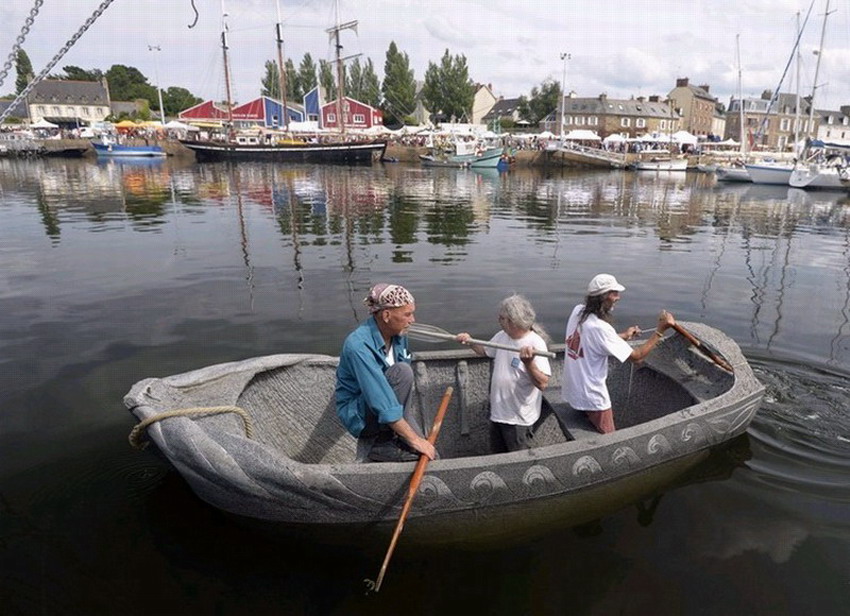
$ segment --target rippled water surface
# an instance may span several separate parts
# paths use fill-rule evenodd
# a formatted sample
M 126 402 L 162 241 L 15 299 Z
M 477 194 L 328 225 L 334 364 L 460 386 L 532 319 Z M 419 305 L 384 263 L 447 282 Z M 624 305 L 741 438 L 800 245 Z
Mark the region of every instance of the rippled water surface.
M 500 174 L 387 165 L 368 168 L 134 162 L 47 159 L 36 161 L 0 160 L 0 600 L 3 614 L 845 614 L 850 592 L 850 200 L 847 195 L 773 187 L 716 185 L 712 176 L 516 170 Z M 196 499 L 180 477 L 152 453 L 131 450 L 126 439 L 133 422 L 121 400 L 135 381 L 257 355 L 292 352 L 337 353 L 347 332 L 364 316 L 360 301 L 372 283 L 396 280 L 415 292 L 419 321 L 486 336 L 496 331 L 496 303 L 512 291 L 526 294 L 554 339 L 590 277 L 605 270 L 628 287 L 616 309 L 618 324 L 651 327 L 661 307 L 683 320 L 707 322 L 737 339 L 768 391 L 750 430 L 659 496 L 629 505 L 581 528 L 556 528 L 498 544 L 398 545 L 380 595 L 364 596 L 363 579 L 377 574 L 387 543 L 324 543 L 321 538 L 275 537 L 245 527 Z

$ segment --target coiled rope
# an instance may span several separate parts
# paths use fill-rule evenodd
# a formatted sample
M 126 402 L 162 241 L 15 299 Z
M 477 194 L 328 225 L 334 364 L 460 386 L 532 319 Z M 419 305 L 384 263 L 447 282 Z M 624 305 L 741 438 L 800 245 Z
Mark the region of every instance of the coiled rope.
M 253 423 L 249 414 L 242 408 L 235 406 L 218 406 L 216 407 L 194 407 L 167 411 L 147 418 L 138 423 L 131 431 L 128 438 L 130 445 L 136 449 L 143 450 L 148 446 L 149 441 L 142 441 L 143 432 L 152 424 L 169 418 L 180 417 L 210 415 L 233 413 L 239 415 L 242 420 L 246 438 L 253 439 Z

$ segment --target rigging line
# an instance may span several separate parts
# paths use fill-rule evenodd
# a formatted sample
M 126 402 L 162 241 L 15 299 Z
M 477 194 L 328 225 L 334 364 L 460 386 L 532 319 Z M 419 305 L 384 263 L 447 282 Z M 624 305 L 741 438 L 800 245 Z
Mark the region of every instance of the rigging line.
M 20 33 L 18 36 L 0 75 L 0 85 L 2 85 L 10 69 L 17 59 L 17 55 L 24 42 L 44 0 L 36 0 L 34 5 L 25 21 Z
M 787 74 L 790 66 L 798 50 L 801 38 L 812 11 L 815 0 L 812 0 L 806 15 L 806 17 L 796 36 L 795 42 L 778 85 L 769 102 L 764 117 L 761 122 L 754 138 L 756 140 L 761 138 L 768 125 L 770 112 L 774 104 L 778 99 L 782 85 Z
M 15 99 L 4 112 L 0 113 L 0 125 L 8 116 L 18 105 L 21 101 L 26 99 L 29 94 L 48 74 L 77 41 L 102 14 L 114 0 L 104 0 L 99 6 L 77 31 L 65 44 L 56 55 L 36 77 L 19 93 Z
M 194 12 L 194 21 L 187 27 L 190 29 L 195 27 L 199 19 L 199 13 L 195 5 L 195 0 L 190 0 L 190 4 L 192 9 Z

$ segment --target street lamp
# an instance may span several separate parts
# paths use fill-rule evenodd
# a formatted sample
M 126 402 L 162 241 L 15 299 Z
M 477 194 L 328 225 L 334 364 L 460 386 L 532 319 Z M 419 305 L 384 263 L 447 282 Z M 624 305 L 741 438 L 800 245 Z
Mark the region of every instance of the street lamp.
M 571 54 L 567 53 L 561 53 L 560 57 L 563 62 L 563 70 L 561 100 L 560 127 L 559 133 L 562 143 L 563 141 L 565 113 L 566 84 L 567 63 L 571 58 Z
M 157 89 L 160 113 L 161 120 L 161 124 L 164 125 L 165 123 L 165 118 L 163 105 L 162 92 L 160 87 L 160 83 L 158 73 L 158 62 L 155 55 L 155 76 L 157 84 Z M 161 47 L 158 45 L 148 45 L 149 51 L 161 51 Z

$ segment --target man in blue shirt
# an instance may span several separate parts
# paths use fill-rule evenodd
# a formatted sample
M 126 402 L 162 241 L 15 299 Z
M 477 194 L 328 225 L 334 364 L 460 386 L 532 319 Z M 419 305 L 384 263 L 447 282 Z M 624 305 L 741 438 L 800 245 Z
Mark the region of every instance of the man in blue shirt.
M 338 365 L 335 396 L 338 416 L 349 432 L 361 441 L 360 445 L 368 451 L 368 458 L 373 461 L 408 461 L 418 459 L 418 454 L 425 454 L 431 459 L 436 458 L 436 449 L 422 436 L 424 432 L 412 414 L 411 404 L 414 380 L 406 334 L 408 327 L 414 322 L 415 302 L 413 297 L 405 288 L 398 285 L 382 283 L 374 286 L 364 302 L 369 308 L 371 316 L 358 326 L 345 340 Z

